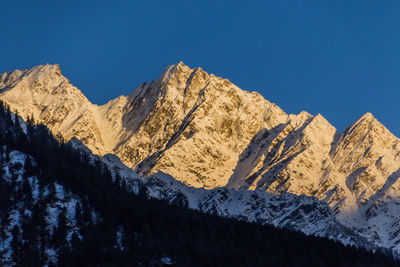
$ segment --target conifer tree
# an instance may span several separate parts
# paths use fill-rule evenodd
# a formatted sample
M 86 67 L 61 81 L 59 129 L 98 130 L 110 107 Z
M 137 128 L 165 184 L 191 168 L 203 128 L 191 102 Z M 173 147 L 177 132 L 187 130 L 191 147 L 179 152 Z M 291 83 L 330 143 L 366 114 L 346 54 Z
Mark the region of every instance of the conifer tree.
M 75 219 L 78 225 L 81 225 L 82 221 L 82 210 L 81 205 L 78 201 L 75 206 Z
M 12 237 L 11 245 L 12 253 L 12 258 L 14 262 L 18 265 L 20 262 L 22 257 L 21 252 L 21 245 L 22 245 L 20 237 L 20 231 L 17 225 L 14 225 L 14 226 L 11 231 Z
M 21 191 L 22 191 L 22 195 L 25 201 L 29 203 L 33 200 L 32 193 L 32 189 L 29 180 L 26 178 L 24 178 L 22 182 L 22 186 Z
M 61 247 L 65 245 L 68 231 L 67 220 L 68 222 L 67 215 L 67 209 L 64 207 L 63 207 L 58 215 L 57 220 L 57 227 L 55 231 L 54 236 L 55 244 L 59 247 Z
M 27 156 L 25 162 L 24 166 L 25 170 L 24 176 L 26 177 L 30 177 L 35 175 L 37 174 L 37 170 L 36 169 L 33 165 L 32 162 L 31 157 Z

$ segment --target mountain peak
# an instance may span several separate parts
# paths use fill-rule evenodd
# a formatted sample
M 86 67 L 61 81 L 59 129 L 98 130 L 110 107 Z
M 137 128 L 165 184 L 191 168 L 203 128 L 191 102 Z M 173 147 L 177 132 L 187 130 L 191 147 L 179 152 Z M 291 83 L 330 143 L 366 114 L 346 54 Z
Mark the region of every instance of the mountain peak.
M 65 82 L 69 83 L 68 79 L 67 79 L 62 75 L 61 70 L 58 64 L 54 65 L 47 64 L 45 65 L 39 65 L 29 69 L 21 70 L 16 70 L 12 72 L 7 72 L 3 73 L 0 77 L 0 90 L 3 91 L 11 89 L 16 86 L 20 86 L 20 89 L 25 89 L 38 87 L 47 88 L 51 87 L 53 89 L 60 84 Z
M 397 139 L 385 126 L 376 119 L 372 113 L 368 112 L 362 116 L 352 125 L 348 128 L 347 128 L 345 132 L 349 133 L 358 132 L 356 133 L 362 132 L 367 133 L 365 132 L 377 133 L 373 135 L 375 135 L 379 138 L 379 135 L 384 135 L 392 138 L 396 138 Z
M 32 68 L 30 69 L 33 70 L 37 70 L 41 72 L 54 73 L 62 72 L 59 64 L 51 64 L 47 63 L 45 64 L 39 65 Z
M 0 99 L 25 118 L 33 115 L 36 122 L 45 124 L 56 135 L 60 134 L 66 141 L 76 137 L 91 150 L 100 155 L 112 153 L 118 156 L 124 164 L 136 170 L 140 175 L 149 176 L 160 171 L 167 173 L 187 185 L 209 189 L 228 185 L 262 190 L 278 194 L 283 193 L 306 194 L 324 200 L 351 225 L 353 210 L 363 212 L 367 207 L 362 203 L 378 193 L 369 203 L 374 202 L 393 182 L 399 190 L 398 174 L 400 153 L 400 140 L 392 135 L 371 113 L 366 113 L 341 135 L 321 114 L 314 116 L 304 111 L 296 115 L 288 115 L 276 105 L 266 100 L 259 94 L 242 90 L 228 80 L 207 73 L 200 68 L 191 68 L 180 62 L 166 68 L 161 77 L 150 83 L 145 83 L 126 97 L 120 97 L 102 106 L 93 105 L 63 76 L 58 65 L 40 65 L 28 70 L 19 70 L 0 75 Z M 376 227 L 367 223 L 372 229 L 364 231 L 368 237 Z
M 372 121 L 377 120 L 371 112 L 367 112 L 362 116 L 356 121 Z
M 191 73 L 197 69 L 191 69 L 190 67 L 186 65 L 181 61 L 177 64 L 172 66 L 174 67 L 172 69 L 174 75 L 181 76 L 185 76 L 185 74 L 190 73 Z
M 62 75 L 59 64 L 47 64 L 36 66 L 32 68 L 23 70 L 16 70 L 12 72 L 6 72 L 0 76 L 0 97 L 2 101 L 6 103 L 11 107 L 18 110 L 20 115 L 24 118 L 33 115 L 35 120 L 43 116 L 43 122 L 50 120 L 55 123 L 61 119 L 50 118 L 53 112 L 59 112 L 58 116 L 62 116 L 72 111 L 73 103 L 80 107 L 90 103 L 80 90 L 72 85 L 67 78 Z
M 40 76 L 47 76 L 45 77 L 54 76 L 58 76 L 58 77 L 62 76 L 61 67 L 57 64 L 43 64 L 45 65 L 40 65 L 27 69 L 21 71 L 17 70 L 16 72 L 20 72 L 25 76 L 29 77 L 36 78 Z M 62 78 L 66 79 L 65 77 Z
M 188 67 L 186 64 L 185 65 L 183 61 L 181 61 L 177 64 L 174 65 L 177 67 Z

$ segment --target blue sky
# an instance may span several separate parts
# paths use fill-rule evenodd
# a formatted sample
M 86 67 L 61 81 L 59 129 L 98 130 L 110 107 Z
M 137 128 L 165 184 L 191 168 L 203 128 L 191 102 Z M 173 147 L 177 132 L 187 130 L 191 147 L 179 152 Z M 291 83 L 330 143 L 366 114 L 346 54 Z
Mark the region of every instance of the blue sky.
M 316 115 L 320 113 L 341 131 L 364 113 L 371 112 L 396 135 L 400 137 L 400 1 L 250 1 L 183 1 L 110 1 L 5 1 L 1 2 L 0 72 L 26 68 L 45 63 L 59 63 L 64 74 L 94 103 L 101 104 L 122 94 L 128 94 L 144 81 L 151 81 L 158 77 L 166 66 L 182 61 L 191 67 L 200 66 L 208 72 L 227 78 L 243 89 L 260 92 L 266 99 L 276 103 L 288 113 L 297 113 L 304 110 Z

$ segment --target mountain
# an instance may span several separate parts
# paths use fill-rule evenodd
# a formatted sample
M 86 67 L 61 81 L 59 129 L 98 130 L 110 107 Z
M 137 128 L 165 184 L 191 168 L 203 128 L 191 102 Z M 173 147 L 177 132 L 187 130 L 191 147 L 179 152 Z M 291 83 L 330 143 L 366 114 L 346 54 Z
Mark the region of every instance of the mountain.
M 25 119 L 31 116 L 39 123 L 44 123 L 52 132 L 66 140 L 76 137 L 94 152 L 100 154 L 114 153 L 128 166 L 137 170 L 139 174 L 147 176 L 161 170 L 172 175 L 177 179 L 189 185 L 207 188 L 214 188 L 226 184 L 237 161 L 237 157 L 243 150 L 254 135 L 263 127 L 270 128 L 287 121 L 288 117 L 281 109 L 265 100 L 257 93 L 244 92 L 227 80 L 208 75 L 200 68 L 193 70 L 181 63 L 167 68 L 159 79 L 149 84 L 143 84 L 130 95 L 119 97 L 102 106 L 93 105 L 62 75 L 58 65 L 39 66 L 32 69 L 3 74 L 0 80 L 1 100 L 19 113 Z
M 315 198 L 303 195 L 299 196 L 292 194 L 276 195 L 261 191 L 237 190 L 225 188 L 220 188 L 209 190 L 198 188 L 190 187 L 176 180 L 171 175 L 159 172 L 146 179 L 141 178 L 131 170 L 118 164 L 118 160 L 107 155 L 102 161 L 114 171 L 119 171 L 120 175 L 126 182 L 129 191 L 139 195 L 141 186 L 145 188 L 147 197 L 164 200 L 171 204 L 185 207 L 206 213 L 248 222 L 254 222 L 264 225 L 272 225 L 276 227 L 298 231 L 307 234 L 339 241 L 344 244 L 374 250 L 379 248 L 342 224 L 335 217 L 327 204 Z
M 284 229 L 204 214 L 210 205 L 209 201 L 203 202 L 203 213 L 187 208 L 196 202 L 188 201 L 179 191 L 186 187 L 194 197 L 201 190 L 205 198 L 216 200 L 228 197 L 232 200 L 237 191 L 227 189 L 211 192 L 204 189 L 188 188 L 185 184 L 174 185 L 175 179 L 162 173 L 148 179 L 142 179 L 112 155 L 101 157 L 94 155 L 75 139 L 67 143 L 58 142 L 46 127 L 23 122 L 21 118 L 11 113 L 0 105 L 0 266 L 217 266 L 263 266 L 267 265 L 280 266 L 400 266 L 399 262 L 378 251 L 374 253 L 359 248 L 347 247 L 326 238 L 319 238 Z M 283 223 L 296 221 L 305 225 L 325 225 L 318 217 L 330 216 L 330 225 L 335 225 L 335 220 L 326 204 L 311 197 L 290 195 L 273 196 L 262 191 L 259 196 L 264 196 L 265 206 L 252 203 L 260 208 L 257 213 L 274 214 L 286 214 Z M 170 194 L 162 201 L 149 197 L 160 193 Z M 254 201 L 256 193 L 244 190 L 238 194 L 243 198 L 251 194 Z M 138 176 L 125 181 L 119 174 L 130 174 Z M 309 214 L 318 214 L 313 219 Z M 223 206 L 217 206 L 222 211 Z M 227 201 L 221 200 L 226 205 Z
M 231 190 L 253 190 L 286 196 L 290 194 L 314 197 L 328 204 L 339 222 L 374 244 L 400 252 L 399 196 L 400 158 L 400 140 L 392 134 L 370 114 L 366 114 L 342 133 L 338 132 L 322 115 L 313 116 L 305 112 L 295 115 L 289 115 L 257 93 L 244 91 L 227 80 L 208 74 L 200 68 L 192 69 L 181 63 L 168 67 L 156 81 L 143 84 L 127 96 L 121 96 L 101 106 L 94 105 L 62 75 L 58 65 L 38 66 L 29 70 L 4 73 L 0 79 L 0 99 L 25 119 L 33 118 L 35 122 L 45 124 L 59 140 L 68 141 L 75 137 L 96 154 L 103 156 L 110 153 L 119 157 L 122 163 L 138 172 L 140 176 L 149 177 L 161 171 L 188 186 L 207 189 L 225 188 Z M 214 206 L 221 207 L 228 203 L 218 201 Z

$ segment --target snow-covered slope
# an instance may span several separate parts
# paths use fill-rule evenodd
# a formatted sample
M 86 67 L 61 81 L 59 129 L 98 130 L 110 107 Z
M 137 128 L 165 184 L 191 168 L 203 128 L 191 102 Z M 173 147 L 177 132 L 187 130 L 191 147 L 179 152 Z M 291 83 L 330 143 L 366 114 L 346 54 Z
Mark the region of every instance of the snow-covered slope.
M 337 219 L 342 223 L 376 244 L 400 251 L 399 199 L 400 155 L 400 140 L 392 134 L 369 113 L 358 120 L 344 132 L 340 133 L 321 115 L 313 116 L 305 112 L 295 115 L 289 115 L 257 93 L 244 91 L 227 80 L 206 73 L 201 68 L 191 69 L 183 63 L 167 67 L 158 80 L 143 84 L 129 95 L 119 97 L 102 106 L 93 105 L 62 75 L 57 65 L 38 66 L 29 70 L 6 73 L 0 77 L 0 99 L 26 119 L 32 115 L 36 122 L 44 123 L 58 137 L 68 141 L 74 137 L 80 140 L 95 153 L 100 155 L 113 154 L 118 156 L 124 164 L 134 169 L 142 176 L 150 176 L 160 171 L 167 173 L 186 185 L 208 189 L 212 189 L 225 186 L 230 189 L 248 189 L 277 194 L 288 193 L 315 197 L 326 202 L 332 209 Z M 234 205 L 238 206 L 237 201 L 228 200 L 227 204 L 218 202 L 217 209 L 228 204 L 234 217 Z M 238 207 L 238 211 L 251 219 L 250 213 Z M 268 196 L 265 201 L 272 201 Z M 223 214 L 224 207 L 219 212 Z
M 0 260 L 1 266 L 18 266 L 19 255 L 15 248 L 20 248 L 27 239 L 31 238 L 32 232 L 35 227 L 43 227 L 43 231 L 50 236 L 54 238 L 56 237 L 60 228 L 60 217 L 66 218 L 66 225 L 64 225 L 68 230 L 65 234 L 66 240 L 58 240 L 68 245 L 74 237 L 82 240 L 81 231 L 77 224 L 77 212 L 82 205 L 82 200 L 71 192 L 67 192 L 64 187 L 54 182 L 47 185 L 44 185 L 39 182 L 37 175 L 27 175 L 26 166 L 28 158 L 36 166 L 34 159 L 19 151 L 7 151 L 7 147 L 0 147 L 0 170 L 3 174 L 0 177 L 1 189 L 7 188 L 10 191 L 4 191 L 7 193 L 11 192 L 12 197 L 7 201 L 6 206 L 2 206 L 0 212 Z M 38 241 L 34 244 L 30 244 L 32 253 L 41 253 L 45 254 L 46 261 L 41 263 L 45 266 L 57 263 L 57 258 L 60 245 L 50 242 L 47 243 Z M 38 266 L 39 262 L 31 262 L 29 263 Z M 41 246 L 42 252 L 37 248 Z M 36 255 L 35 260 L 40 255 Z M 39 225 L 32 225 L 35 223 Z
M 271 193 L 280 194 L 286 192 L 314 196 L 327 202 L 342 223 L 351 227 L 368 239 L 380 245 L 399 250 L 399 226 L 397 222 L 399 217 L 398 202 L 400 195 L 400 191 L 398 179 L 400 175 L 400 140 L 392 134 L 370 114 L 368 113 L 358 120 L 343 133 L 339 133 L 320 115 L 310 118 L 306 122 L 296 127 L 292 123 L 270 131 L 266 130 L 255 136 L 247 149 L 242 153 L 235 169 L 235 173 L 228 182 L 228 187 L 235 188 L 243 188 L 264 190 Z
M 298 196 L 291 194 L 273 195 L 263 191 L 253 191 L 222 188 L 210 190 L 190 187 L 161 172 L 144 179 L 127 167 L 114 155 L 108 154 L 101 158 L 93 153 L 74 137 L 68 144 L 60 144 L 54 140 L 45 127 L 27 125 L 16 116 L 6 113 L 0 108 L 1 147 L 0 153 L 0 266 L 18 266 L 89 265 L 95 263 L 117 265 L 126 261 L 134 265 L 155 266 L 173 265 L 184 249 L 178 248 L 178 255 L 165 247 L 170 245 L 160 241 L 178 221 L 191 221 L 191 227 L 181 225 L 166 240 L 175 244 L 177 234 L 186 241 L 185 246 L 193 245 L 193 234 L 200 221 L 203 228 L 211 218 L 211 228 L 222 229 L 217 222 L 229 222 L 212 216 L 203 216 L 182 207 L 187 207 L 219 215 L 262 224 L 270 224 L 336 240 L 349 244 L 375 249 L 370 243 L 338 222 L 327 205 L 322 201 L 304 195 Z M 260 239 L 261 245 L 249 246 L 245 255 L 269 243 L 274 247 L 282 245 L 269 239 L 278 232 L 277 238 L 286 240 L 287 236 L 294 236 L 293 241 L 304 246 L 304 236 L 288 231 L 278 231 L 271 228 L 261 228 L 248 224 L 243 236 L 251 234 L 251 229 L 258 229 L 256 237 L 262 236 L 263 230 L 269 229 L 268 235 Z M 338 245 L 321 239 L 306 238 L 317 243 L 306 250 L 315 250 L 318 245 L 332 250 Z M 236 237 L 233 225 L 244 225 L 231 221 L 222 228 L 228 230 L 228 236 Z M 392 265 L 389 258 L 381 255 L 375 262 Z M 147 200 L 147 196 L 166 200 L 175 207 L 151 200 Z M 205 231 L 201 236 L 211 239 L 214 234 Z M 135 192 L 140 197 L 129 195 L 125 189 Z M 267 249 L 265 257 L 267 262 L 272 258 Z M 188 236 L 182 237 L 185 229 L 190 229 Z M 173 213 L 171 224 L 164 224 Z M 286 252 L 288 242 L 284 240 L 283 247 Z M 161 225 L 164 233 L 155 232 Z M 120 215 L 118 209 L 128 206 Z M 183 210 L 187 210 L 183 217 L 179 217 Z M 136 258 L 133 248 L 139 250 Z M 356 249 L 348 248 L 341 252 L 351 251 Z M 362 259 L 369 255 L 363 252 Z M 247 238 L 240 237 L 240 243 Z M 218 236 L 217 247 L 221 240 Z M 358 260 L 351 257 L 352 262 Z
M 0 76 L 0 90 L 1 100 L 9 106 L 11 110 L 16 112 L 25 119 L 32 118 L 38 123 L 44 123 L 54 134 L 54 135 L 67 141 L 74 137 L 81 140 L 96 153 L 103 154 L 111 150 L 115 137 L 108 135 L 113 133 L 111 123 L 100 114 L 99 107 L 89 102 L 87 98 L 63 76 L 58 65 L 45 65 L 35 67 L 29 70 L 19 71 L 19 70 L 9 73 L 5 73 Z
M 372 249 L 375 245 L 340 223 L 335 217 L 328 205 L 317 198 L 304 195 L 287 194 L 275 195 L 259 190 L 252 191 L 243 189 L 239 190 L 229 189 L 225 187 L 210 190 L 188 186 L 165 173 L 159 172 L 147 178 L 141 178 L 135 171 L 125 166 L 115 155 L 105 155 L 102 160 L 112 171 L 117 171 L 126 182 L 130 190 L 138 195 L 140 190 L 145 190 L 148 197 L 167 200 L 171 204 L 188 207 L 195 210 L 250 222 L 273 225 L 280 228 L 286 228 L 302 232 L 308 235 L 314 235 L 339 241 L 344 244 Z M 73 140 L 74 146 L 79 149 L 79 141 Z

